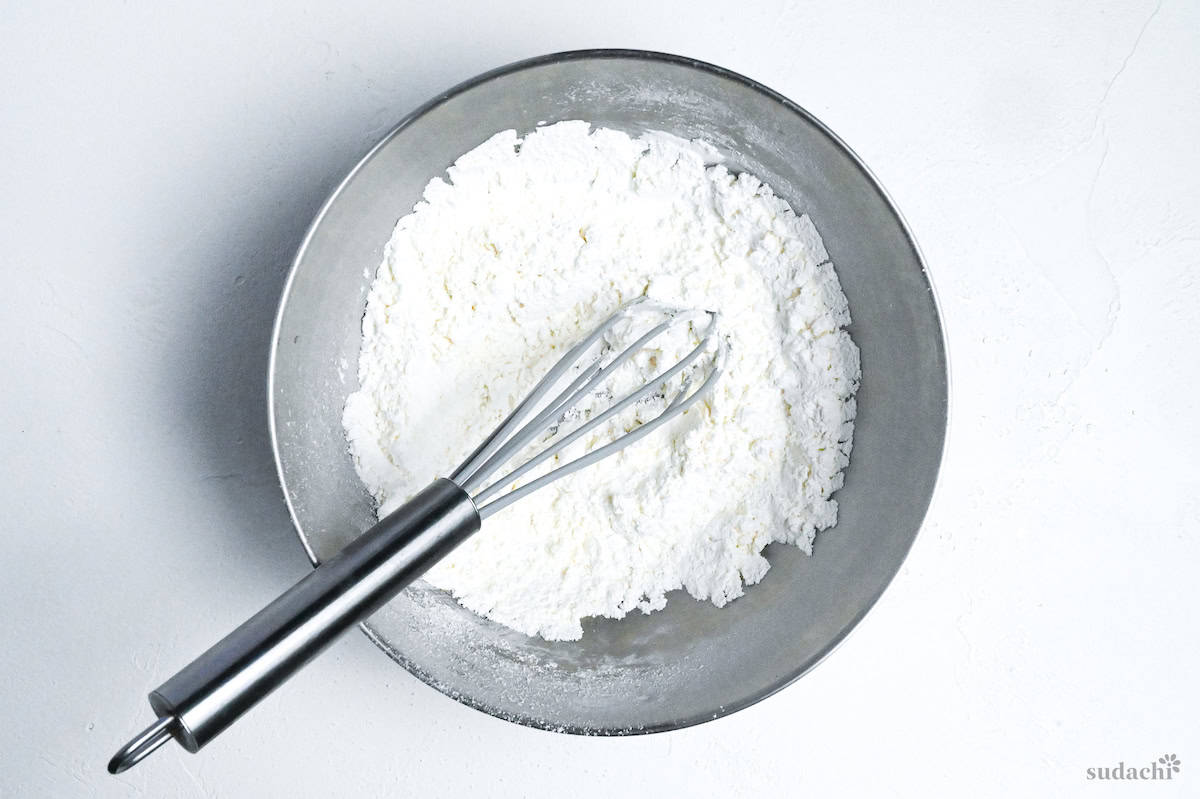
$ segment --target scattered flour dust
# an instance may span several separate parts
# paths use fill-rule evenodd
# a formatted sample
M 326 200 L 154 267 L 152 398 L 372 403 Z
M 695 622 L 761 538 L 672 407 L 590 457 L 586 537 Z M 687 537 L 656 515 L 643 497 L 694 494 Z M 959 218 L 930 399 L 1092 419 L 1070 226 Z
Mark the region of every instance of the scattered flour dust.
M 763 547 L 780 540 L 810 551 L 815 533 L 836 523 L 835 492 L 850 454 L 859 370 L 858 350 L 844 329 L 850 319 L 846 301 L 816 229 L 754 176 L 727 171 L 713 147 L 654 132 L 638 137 L 573 121 L 543 127 L 522 138 L 512 130 L 495 134 L 426 186 L 423 199 L 396 227 L 368 296 L 359 366 L 360 389 L 348 398 L 343 421 L 358 471 L 385 516 L 436 477 L 446 475 L 498 424 L 558 357 L 623 302 L 644 294 L 663 304 L 719 310 L 731 354 L 710 399 L 623 452 L 549 486 L 488 519 L 482 530 L 425 575 L 471 610 L 525 633 L 551 639 L 580 639 L 582 618 L 661 609 L 674 588 L 723 607 L 768 572 Z M 680 340 L 659 355 L 669 363 L 692 344 Z M 649 380 L 655 365 L 642 357 L 631 367 Z

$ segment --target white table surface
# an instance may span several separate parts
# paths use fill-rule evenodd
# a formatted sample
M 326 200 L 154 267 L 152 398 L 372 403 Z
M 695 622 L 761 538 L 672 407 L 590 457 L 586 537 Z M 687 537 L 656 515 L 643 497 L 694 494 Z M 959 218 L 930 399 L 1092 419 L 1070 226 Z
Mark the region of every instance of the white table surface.
M 1103 3 L 756 3 L 469 3 L 430 3 L 6 4 L 0 15 L 0 381 L 5 641 L 0 651 L 0 796 L 403 796 L 1200 795 L 1200 643 L 1200 466 L 1200 5 L 1187 1 Z M 266 436 L 264 382 L 271 321 L 289 258 L 322 199 L 363 152 L 405 113 L 433 94 L 493 66 L 550 51 L 602 46 L 660 49 L 715 62 L 764 82 L 813 111 L 854 146 L 890 190 L 916 231 L 939 289 L 951 344 L 954 402 L 950 449 L 936 505 L 906 565 L 875 611 L 824 665 L 780 694 L 734 716 L 684 731 L 630 739 L 583 739 L 525 729 L 460 706 L 404 673 L 359 634 L 346 639 L 197 757 L 172 746 L 120 778 L 103 771 L 112 750 L 151 719 L 144 693 L 308 569 L 282 503 Z M 1171 784 L 1089 783 L 1087 767 L 1145 763 L 1167 752 L 1183 760 Z

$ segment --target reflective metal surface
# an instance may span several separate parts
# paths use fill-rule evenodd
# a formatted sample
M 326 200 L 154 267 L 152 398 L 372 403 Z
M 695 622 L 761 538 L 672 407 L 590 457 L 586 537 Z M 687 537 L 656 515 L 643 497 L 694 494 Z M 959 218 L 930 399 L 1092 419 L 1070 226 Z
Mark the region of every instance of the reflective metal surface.
M 110 774 L 125 772 L 173 736 L 188 752 L 197 752 L 339 637 L 382 605 L 480 528 L 481 519 L 469 495 L 449 479 L 436 480 L 302 579 L 150 693 L 149 702 L 159 719 L 119 750 L 109 763 Z
M 850 332 L 862 350 L 863 371 L 853 452 L 839 500 L 839 524 L 819 536 L 811 559 L 793 547 L 774 545 L 766 551 L 773 568 L 762 582 L 722 610 L 676 592 L 663 612 L 589 621 L 582 641 L 550 643 L 521 635 L 473 615 L 440 591 L 414 585 L 370 619 L 365 630 L 386 652 L 416 675 L 459 701 L 506 719 L 549 729 L 592 734 L 628 734 L 676 728 L 718 717 L 753 703 L 795 680 L 829 653 L 869 610 L 895 574 L 921 525 L 936 481 L 946 431 L 948 392 L 946 353 L 936 301 L 913 237 L 882 189 L 853 153 L 820 123 L 786 99 L 736 74 L 689 59 L 637 51 L 585 51 L 538 58 L 488 73 L 440 96 L 410 116 L 356 167 L 319 214 L 296 259 L 277 319 L 271 366 L 271 424 L 279 472 L 298 531 L 314 563 L 330 556 L 374 522 L 372 502 L 353 471 L 341 425 L 342 404 L 353 389 L 366 292 L 396 220 L 410 210 L 426 182 L 499 129 L 531 130 L 540 123 L 574 118 L 627 131 L 659 130 L 711 142 L 725 153 L 731 168 L 753 171 L 799 212 L 810 213 L 838 270 L 854 319 Z

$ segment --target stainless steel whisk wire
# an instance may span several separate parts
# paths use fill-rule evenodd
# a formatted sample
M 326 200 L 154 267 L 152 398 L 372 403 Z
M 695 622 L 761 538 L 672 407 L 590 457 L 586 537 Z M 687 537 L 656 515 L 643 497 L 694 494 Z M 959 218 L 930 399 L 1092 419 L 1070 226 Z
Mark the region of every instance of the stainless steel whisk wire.
M 371 614 L 479 529 L 483 520 L 539 489 L 622 450 L 676 419 L 707 395 L 723 371 L 730 346 L 718 335 L 718 312 L 666 307 L 639 297 L 625 304 L 564 354 L 506 418 L 449 477 L 436 480 L 299 581 L 295 585 L 148 695 L 158 719 L 121 748 L 107 766 L 111 773 L 122 773 L 174 737 L 188 752 L 196 752 L 307 663 L 347 629 Z M 667 331 L 708 318 L 698 344 L 678 361 L 598 413 L 583 414 L 579 426 L 565 433 L 569 414 L 625 364 Z M 661 391 L 665 406 L 652 418 L 517 487 L 524 477 L 639 402 Z M 601 340 L 623 320 L 642 313 L 665 318 L 604 363 L 614 348 Z M 506 473 L 504 467 L 531 449 L 541 436 L 543 447 Z M 550 396 L 575 368 L 579 373 L 565 388 Z M 680 387 L 672 393 L 667 386 L 680 377 Z
M 719 314 L 714 311 L 698 311 L 669 308 L 638 298 L 625 304 L 564 355 L 481 445 L 448 478 L 470 493 L 483 520 L 550 483 L 586 467 L 638 441 L 678 417 L 705 396 L 722 372 L 727 343 L 720 340 L 709 372 L 696 391 L 689 393 L 693 380 L 687 378 L 660 414 L 609 442 L 504 495 L 496 496 L 523 476 L 654 392 L 693 365 L 710 347 L 718 328 Z M 561 423 L 561 417 L 657 337 L 682 324 L 692 322 L 704 315 L 710 320 L 700 342 L 686 356 L 568 434 L 564 435 L 515 469 L 480 488 L 535 439 Z M 603 352 L 529 422 L 522 424 L 556 385 L 617 323 L 638 311 L 657 312 L 669 317 L 626 347 L 608 363 L 602 366 Z

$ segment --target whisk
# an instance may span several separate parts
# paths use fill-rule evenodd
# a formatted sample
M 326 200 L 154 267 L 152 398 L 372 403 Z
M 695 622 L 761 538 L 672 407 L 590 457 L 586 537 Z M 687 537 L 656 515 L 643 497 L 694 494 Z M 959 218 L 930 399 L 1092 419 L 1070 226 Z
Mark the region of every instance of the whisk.
M 194 754 L 319 653 L 339 635 L 372 613 L 479 529 L 483 520 L 552 482 L 584 468 L 640 440 L 685 412 L 709 392 L 722 372 L 729 344 L 718 335 L 718 313 L 667 307 L 641 298 L 628 302 L 567 351 L 510 414 L 448 478 L 438 478 L 148 695 L 157 720 L 120 749 L 107 766 L 111 774 L 123 773 L 172 738 Z M 600 412 L 582 413 L 579 407 L 599 394 L 603 383 L 656 339 L 685 324 L 695 331 L 700 342 L 677 362 Z M 665 407 L 648 420 L 519 486 L 518 482 L 587 437 L 629 408 L 661 397 Z M 618 352 L 605 338 L 625 319 L 658 322 Z

